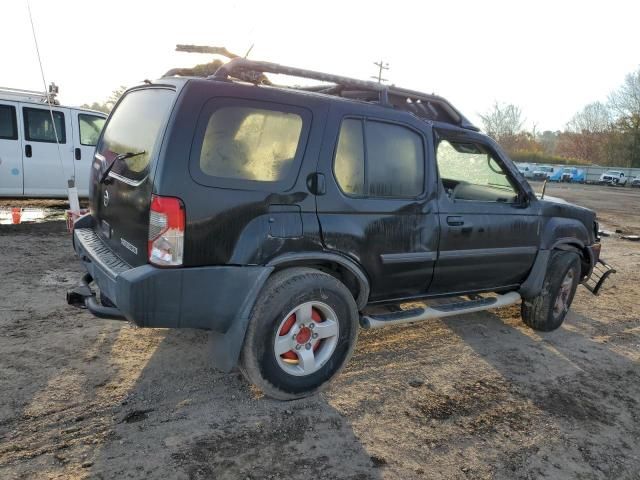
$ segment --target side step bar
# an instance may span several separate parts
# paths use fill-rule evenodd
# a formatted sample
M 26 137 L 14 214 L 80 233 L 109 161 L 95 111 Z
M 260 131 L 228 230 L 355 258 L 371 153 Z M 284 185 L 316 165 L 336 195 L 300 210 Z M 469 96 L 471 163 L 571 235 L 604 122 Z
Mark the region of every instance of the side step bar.
M 495 297 L 490 297 L 439 305 L 431 307 L 424 307 L 383 314 L 379 314 L 365 315 L 360 318 L 360 323 L 363 328 L 379 328 L 384 326 L 415 322 L 445 317 L 467 313 L 482 311 L 494 308 L 498 308 L 516 303 L 520 301 L 522 296 L 517 292 L 510 292 L 503 295 L 498 295 Z

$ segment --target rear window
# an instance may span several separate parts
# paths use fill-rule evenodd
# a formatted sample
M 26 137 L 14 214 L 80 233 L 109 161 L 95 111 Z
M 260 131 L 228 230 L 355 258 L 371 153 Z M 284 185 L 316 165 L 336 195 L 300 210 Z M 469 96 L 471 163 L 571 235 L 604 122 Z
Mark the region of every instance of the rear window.
M 140 180 L 146 177 L 149 171 L 149 166 L 160 143 L 159 138 L 173 103 L 174 94 L 172 90 L 160 88 L 147 88 L 140 90 L 135 90 L 127 93 L 111 116 L 105 128 L 104 134 L 97 150 L 106 159 L 107 163 L 111 162 L 117 155 L 130 152 L 135 153 L 141 152 L 145 153 L 117 163 L 113 168 L 113 172 L 133 180 Z
M 282 180 L 288 176 L 293 166 L 301 135 L 303 122 L 301 116 L 295 113 L 253 107 L 235 106 L 226 106 L 215 110 L 210 117 L 205 131 L 199 161 L 200 169 L 205 174 L 214 177 L 265 182 L 274 182 Z

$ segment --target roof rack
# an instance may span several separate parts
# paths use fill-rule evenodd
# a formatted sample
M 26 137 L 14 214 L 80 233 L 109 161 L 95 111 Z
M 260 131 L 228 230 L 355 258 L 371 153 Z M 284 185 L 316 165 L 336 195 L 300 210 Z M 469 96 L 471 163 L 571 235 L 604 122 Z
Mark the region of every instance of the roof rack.
M 58 91 L 58 86 L 53 83 L 49 84 L 49 92 L 45 93 L 41 91 L 4 87 L 0 87 L 0 95 L 7 97 L 14 97 L 10 99 L 14 99 L 20 101 L 26 101 L 42 103 L 48 103 L 49 100 L 54 105 L 60 104 L 56 98 Z
M 451 123 L 470 130 L 479 131 L 472 123 L 445 99 L 435 95 L 337 75 L 281 65 L 269 62 L 255 61 L 239 58 L 234 58 L 219 68 L 214 75 L 207 77 L 214 80 L 225 80 L 248 72 L 281 74 L 316 80 L 331 83 L 336 85 L 323 85 L 307 87 L 288 87 L 306 91 L 311 91 L 348 98 L 372 102 L 412 113 L 420 118 Z

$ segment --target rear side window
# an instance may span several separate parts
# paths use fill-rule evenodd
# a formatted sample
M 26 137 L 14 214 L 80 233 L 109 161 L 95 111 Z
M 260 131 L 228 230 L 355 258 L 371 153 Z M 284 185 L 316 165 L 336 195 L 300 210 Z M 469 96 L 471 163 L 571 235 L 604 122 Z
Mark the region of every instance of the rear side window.
M 344 193 L 356 196 L 401 198 L 410 198 L 419 196 L 423 192 L 425 163 L 424 146 L 422 136 L 413 130 L 400 125 L 368 120 L 347 118 L 342 122 L 334 164 L 334 171 L 338 184 Z
M 23 108 L 25 131 L 25 137 L 27 141 L 51 143 L 56 143 L 56 132 L 58 136 L 58 142 L 63 144 L 66 143 L 66 135 L 64 113 L 57 111 L 53 111 L 53 118 L 55 121 L 55 129 L 52 120 L 52 115 L 51 110 L 27 108 Z
M 300 141 L 303 124 L 303 118 L 296 113 L 248 106 L 223 106 L 213 111 L 206 126 L 199 159 L 200 170 L 205 174 L 212 177 L 263 182 L 273 182 L 282 181 L 291 173 Z
M 109 164 L 118 154 L 129 153 L 143 153 L 115 164 L 112 171 L 133 180 L 141 180 L 148 174 L 150 162 L 156 152 L 156 148 L 160 145 L 159 139 L 173 103 L 174 95 L 173 90 L 162 88 L 148 88 L 139 90 L 134 90 L 126 94 L 112 114 L 105 128 L 104 134 L 97 150 Z
M 105 118 L 94 115 L 84 114 L 79 114 L 78 117 L 79 128 L 80 144 L 87 146 L 93 146 L 97 145 L 98 139 L 106 120 Z
M 4 105 L 0 105 L 0 139 L 16 140 L 18 138 L 17 131 L 16 112 L 14 106 Z

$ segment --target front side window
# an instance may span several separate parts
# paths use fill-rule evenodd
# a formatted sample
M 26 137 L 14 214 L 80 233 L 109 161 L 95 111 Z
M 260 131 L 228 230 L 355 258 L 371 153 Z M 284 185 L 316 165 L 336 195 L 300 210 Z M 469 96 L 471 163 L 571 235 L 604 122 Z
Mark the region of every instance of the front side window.
M 334 163 L 334 173 L 339 186 L 346 194 L 358 196 L 401 198 L 414 198 L 423 192 L 425 160 L 422 136 L 405 126 L 369 120 L 347 118 L 342 123 Z
M 16 112 L 14 107 L 9 105 L 0 105 L 0 139 L 16 140 L 18 138 L 17 131 Z
M 303 120 L 301 116 L 295 113 L 260 108 L 249 106 L 223 106 L 213 111 L 207 123 L 199 158 L 200 170 L 206 175 L 213 177 L 264 182 L 275 182 L 283 180 L 291 173 L 302 134 Z
M 105 123 L 106 119 L 95 115 L 83 114 L 79 114 L 78 117 L 79 128 L 80 144 L 87 146 L 95 146 L 97 142 L 102 129 Z
M 469 142 L 462 142 L 443 139 L 438 143 L 436 156 L 438 167 L 443 184 L 450 198 L 454 200 L 463 200 L 514 203 L 517 199 L 517 191 L 512 184 L 505 170 L 490 150 L 482 144 Z
M 55 128 L 52 119 L 51 110 L 28 108 L 23 108 L 25 131 L 25 137 L 27 141 L 52 143 L 56 143 L 56 132 L 58 137 L 58 142 L 63 144 L 66 143 L 66 136 L 64 114 L 58 111 L 53 111 L 53 118 L 55 121 Z

